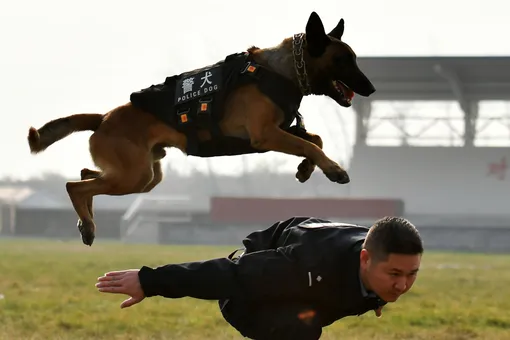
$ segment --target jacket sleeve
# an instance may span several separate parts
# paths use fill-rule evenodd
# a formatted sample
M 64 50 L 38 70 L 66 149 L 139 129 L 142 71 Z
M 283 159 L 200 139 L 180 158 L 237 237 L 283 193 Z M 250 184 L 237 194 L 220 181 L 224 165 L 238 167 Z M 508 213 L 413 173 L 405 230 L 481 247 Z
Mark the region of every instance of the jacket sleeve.
M 309 282 L 308 274 L 292 256 L 292 246 L 255 252 L 243 255 L 239 260 L 233 261 L 227 258 L 218 258 L 205 261 L 176 264 L 170 264 L 153 269 L 146 266 L 142 267 L 139 273 L 140 284 L 147 297 L 158 295 L 169 298 L 190 297 L 209 300 L 217 300 L 238 297 L 245 299 L 283 298 L 287 297 L 294 298 L 306 292 Z

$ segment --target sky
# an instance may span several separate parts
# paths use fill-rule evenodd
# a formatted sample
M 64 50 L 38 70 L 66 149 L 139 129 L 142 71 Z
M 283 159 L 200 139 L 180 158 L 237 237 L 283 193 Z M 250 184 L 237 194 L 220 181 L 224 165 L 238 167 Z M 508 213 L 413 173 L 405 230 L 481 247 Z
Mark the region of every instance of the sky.
M 0 0 L 0 98 L 3 122 L 0 126 L 0 177 L 24 179 L 47 172 L 53 172 L 76 178 L 81 168 L 93 166 L 88 153 L 88 138 L 92 132 L 81 132 L 68 137 L 38 155 L 30 154 L 26 139 L 29 126 L 39 127 L 49 120 L 75 113 L 103 113 L 129 100 L 130 93 L 164 81 L 165 77 L 216 62 L 231 53 L 243 51 L 252 45 L 269 48 L 295 33 L 303 32 L 310 13 L 315 10 L 321 18 L 327 31 L 331 30 L 342 17 L 345 21 L 344 39 L 359 56 L 510 56 L 510 44 L 507 36 L 510 31 L 509 3 L 501 0 L 467 1 L 445 0 L 413 1 L 398 0 L 346 1 L 212 1 L 176 1 L 90 0 L 86 2 L 65 0 Z M 301 108 L 308 129 L 323 136 L 326 152 L 331 156 L 347 161 L 354 136 L 354 118 L 352 109 L 338 108 L 328 98 L 306 97 Z M 222 159 L 203 160 L 185 156 L 177 150 L 167 150 L 166 163 L 178 164 L 179 169 L 211 169 L 218 172 L 235 173 L 244 165 L 249 168 L 270 160 L 278 160 L 284 169 L 295 168 L 301 161 L 293 156 L 270 154 Z

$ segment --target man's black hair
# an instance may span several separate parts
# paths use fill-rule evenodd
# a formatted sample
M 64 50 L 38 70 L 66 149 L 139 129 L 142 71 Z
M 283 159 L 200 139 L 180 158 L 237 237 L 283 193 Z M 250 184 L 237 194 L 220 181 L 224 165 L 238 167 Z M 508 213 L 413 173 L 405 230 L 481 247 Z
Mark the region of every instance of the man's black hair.
M 416 227 L 411 222 L 404 218 L 398 217 L 387 216 L 376 221 L 370 229 L 364 242 L 363 247 L 370 252 L 375 261 L 385 261 L 390 254 L 416 255 L 424 253 L 423 245 L 421 237 Z

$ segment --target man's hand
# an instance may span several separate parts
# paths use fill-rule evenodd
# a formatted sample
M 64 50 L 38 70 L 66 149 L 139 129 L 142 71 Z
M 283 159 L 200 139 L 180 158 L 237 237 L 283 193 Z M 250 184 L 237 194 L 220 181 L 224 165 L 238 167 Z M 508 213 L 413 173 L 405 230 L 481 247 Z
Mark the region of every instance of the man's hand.
M 104 276 L 99 277 L 96 286 L 99 292 L 119 294 L 125 294 L 131 297 L 123 301 L 119 307 L 124 308 L 129 307 L 142 301 L 145 297 L 143 290 L 142 290 L 138 276 L 139 269 L 130 269 L 132 270 L 115 271 L 106 273 Z

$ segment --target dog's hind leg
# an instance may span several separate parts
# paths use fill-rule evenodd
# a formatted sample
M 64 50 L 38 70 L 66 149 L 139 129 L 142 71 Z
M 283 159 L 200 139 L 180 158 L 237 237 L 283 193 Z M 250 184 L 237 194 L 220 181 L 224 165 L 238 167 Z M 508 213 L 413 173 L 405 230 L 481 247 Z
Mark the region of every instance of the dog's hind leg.
M 142 193 L 148 193 L 162 181 L 163 177 L 162 169 L 160 161 L 158 160 L 153 163 L 153 176 L 152 180 L 142 191 Z
M 92 156 L 97 166 L 103 170 L 99 176 L 79 181 L 71 181 L 66 184 L 66 188 L 74 208 L 79 217 L 78 228 L 82 236 L 83 243 L 90 246 L 94 242 L 96 228 L 92 213 L 89 209 L 89 204 L 95 195 L 108 195 L 117 196 L 137 193 L 141 193 L 154 179 L 153 160 L 150 149 L 133 143 L 127 139 L 110 136 L 106 133 L 95 133 L 90 137 L 90 147 Z M 85 175 L 97 174 L 97 172 L 83 171 Z
M 101 174 L 101 171 L 91 170 L 87 168 L 83 168 L 80 173 L 81 180 L 91 179 L 99 177 Z M 91 197 L 87 202 L 87 206 L 90 214 L 93 219 L 94 214 L 93 213 L 93 198 Z
M 137 166 L 132 164 L 130 167 L 112 169 L 111 167 L 108 172 L 98 177 L 81 181 L 67 182 L 66 187 L 73 206 L 79 217 L 78 228 L 82 236 L 83 243 L 90 246 L 94 242 L 96 228 L 93 217 L 89 210 L 88 202 L 91 202 L 94 195 L 124 195 L 136 193 L 141 193 L 153 179 L 153 171 L 148 161 L 144 162 L 140 159 Z
M 80 173 L 81 180 L 90 179 L 98 177 L 101 175 L 101 172 L 96 170 L 91 170 L 87 168 L 83 168 Z
M 160 160 L 167 156 L 163 146 L 159 145 L 155 145 L 152 150 L 152 154 L 153 164 L 152 163 L 153 176 L 152 180 L 142 191 L 142 193 L 148 193 L 162 181 L 163 177 L 162 166 Z
M 149 192 L 162 181 L 163 177 L 162 167 L 160 160 L 167 156 L 163 146 L 159 145 L 155 145 L 152 150 L 153 166 L 152 164 L 153 174 L 153 178 L 151 182 L 144 188 L 142 192 L 145 193 Z

